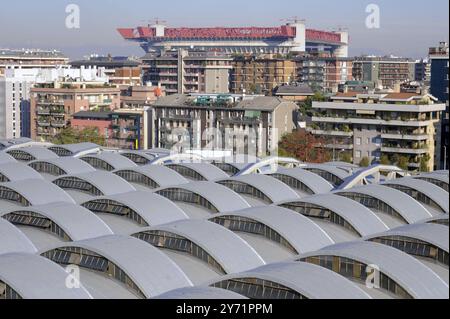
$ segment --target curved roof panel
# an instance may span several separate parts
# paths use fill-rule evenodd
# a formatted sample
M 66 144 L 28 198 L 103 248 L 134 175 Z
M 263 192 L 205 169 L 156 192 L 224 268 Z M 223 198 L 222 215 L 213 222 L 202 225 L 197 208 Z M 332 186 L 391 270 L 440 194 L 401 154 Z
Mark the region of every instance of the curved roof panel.
M 263 266 L 259 268 L 251 270 L 247 272 L 225 276 L 214 282 L 220 282 L 226 280 L 244 278 L 256 278 L 269 281 L 274 282 L 289 288 L 310 299 L 369 299 L 371 297 L 349 280 L 325 268 L 312 264 L 301 262 L 285 262 L 281 263 L 275 263 Z
M 288 186 L 282 182 L 272 177 L 266 175 L 256 174 L 250 174 L 248 175 L 237 176 L 217 181 L 220 182 L 235 181 L 249 185 L 255 188 L 260 191 L 268 197 L 273 203 L 282 201 L 299 199 L 299 195 L 292 189 Z
M 0 255 L 8 253 L 18 252 L 29 253 L 33 253 L 38 252 L 36 248 L 28 238 L 16 227 L 12 224 L 5 220 L 0 217 Z
M 6 212 L 3 212 L 3 215 L 16 212 L 30 212 L 39 214 L 51 220 L 56 224 L 74 241 L 109 235 L 113 234 L 112 230 L 99 218 L 94 214 L 88 210 L 76 204 L 64 203 L 52 203 L 45 205 L 28 207 L 23 209 Z
M 59 156 L 54 153 L 48 149 L 44 147 L 34 146 L 29 146 L 31 147 L 26 147 L 15 149 L 13 149 L 7 152 L 13 156 L 15 155 L 13 155 L 16 151 L 23 152 L 30 155 L 33 159 L 34 160 L 40 160 L 47 159 L 56 158 Z
M 449 287 L 442 279 L 429 268 L 413 257 L 394 248 L 384 245 L 376 243 L 363 241 L 357 241 L 338 244 L 327 247 L 321 250 L 300 256 L 302 258 L 316 256 L 337 256 L 355 260 L 367 265 L 377 265 L 382 273 L 386 274 L 397 283 L 414 298 L 423 299 L 435 299 L 448 298 L 449 294 Z
M 66 151 L 67 155 L 65 153 L 65 156 L 76 156 L 76 157 L 95 152 L 100 150 L 100 146 L 96 144 L 87 142 L 85 143 L 70 144 L 60 145 L 56 145 L 48 148 L 50 150 L 57 153 L 58 149 L 62 149 Z
M 132 168 L 114 171 L 113 173 L 121 172 L 129 170 L 143 175 L 151 179 L 161 187 L 165 187 L 177 185 L 184 184 L 188 183 L 189 181 L 178 173 L 173 170 L 161 165 L 147 165 L 143 166 L 135 167 Z
M 206 180 L 209 181 L 213 181 L 226 178 L 230 177 L 223 171 L 219 168 L 209 163 L 178 163 L 174 164 L 168 164 L 170 169 L 170 165 L 184 167 L 195 172 L 201 176 Z
M 41 179 L 30 179 L 26 180 L 14 182 L 3 183 L 2 186 L 10 189 L 16 192 L 21 195 L 33 206 L 38 205 L 42 205 L 54 202 L 63 202 L 75 204 L 75 201 L 63 190 L 57 186 L 45 180 Z
M 138 239 L 132 237 L 115 235 L 101 237 L 59 245 L 50 250 L 61 248 L 70 247 L 77 247 L 89 250 L 100 255 L 109 260 L 122 269 L 128 275 L 144 294 L 148 298 L 156 296 L 171 290 L 188 286 L 192 286 L 192 284 L 181 269 L 168 257 L 158 249 Z
M 277 171 L 277 173 L 291 177 L 299 181 L 305 185 L 309 188 L 316 194 L 326 193 L 331 191 L 334 187 L 330 183 L 320 176 L 309 171 L 299 168 L 288 169 L 281 167 Z
M 111 166 L 113 170 L 124 169 L 137 166 L 134 162 L 118 153 L 112 152 L 101 152 L 101 153 L 82 156 L 80 159 L 88 162 L 89 159 L 96 159 L 104 162 Z
M 293 202 L 303 203 L 307 203 L 323 207 L 331 211 L 345 219 L 361 236 L 364 236 L 389 230 L 388 228 L 374 212 L 357 202 L 347 198 L 330 194 L 321 194 L 303 198 Z M 280 204 L 284 204 L 289 202 L 279 203 Z
M 449 176 L 445 174 L 438 173 L 432 172 L 434 173 L 427 173 L 418 175 L 413 177 L 414 178 L 418 179 L 423 178 L 427 178 L 436 180 L 444 183 L 449 184 Z
M 8 163 L 12 163 L 17 162 L 12 156 L 7 153 L 3 151 L 0 151 L 0 165 L 3 164 Z
M 398 236 L 411 238 L 423 241 L 440 248 L 448 253 L 449 251 L 449 229 L 447 226 L 436 224 L 422 223 L 424 224 L 418 223 L 420 224 L 415 224 L 402 226 L 388 231 L 383 233 L 372 235 L 365 238 L 367 240 L 384 237 L 394 236 Z
M 213 204 L 218 211 L 223 213 L 233 211 L 249 208 L 251 206 L 241 196 L 228 188 L 219 184 L 211 182 L 191 182 L 191 183 L 179 185 L 173 187 L 186 190 L 197 194 L 206 199 Z
M 114 201 L 124 205 L 136 212 L 140 217 L 144 219 L 147 224 L 152 226 L 169 223 L 175 221 L 189 218 L 184 212 L 184 211 L 175 204 L 166 198 L 160 195 L 147 191 L 132 191 L 134 192 L 122 193 L 108 196 L 96 197 L 93 201 L 103 200 L 104 199 Z
M 370 196 L 384 202 L 396 211 L 410 224 L 418 222 L 424 219 L 432 217 L 432 215 L 424 206 L 408 195 L 402 192 L 385 186 L 372 184 L 364 186 L 352 188 L 348 190 L 335 192 L 335 194 L 344 193 L 355 193 Z
M 204 220 L 183 220 L 171 223 L 152 228 L 145 228 L 142 232 L 150 230 L 165 231 L 181 236 L 188 239 L 202 248 L 216 260 L 227 273 L 231 273 L 243 271 L 257 267 L 266 264 L 259 255 L 248 243 L 232 232 L 225 228 L 214 223 Z
M 335 166 L 326 164 L 306 164 L 305 168 L 315 169 L 322 170 L 336 176 L 341 179 L 343 180 L 352 174 L 348 172 Z
M 68 277 L 68 273 L 63 268 L 49 260 L 40 256 L 32 254 L 25 254 L 15 253 L 11 254 L 0 255 L 0 280 L 4 282 L 17 292 L 22 298 L 29 299 L 93 299 L 88 291 L 81 285 L 79 289 L 70 289 L 66 287 L 66 281 Z
M 7 163 L 0 165 L 0 174 L 6 177 L 10 181 L 17 181 L 31 179 L 43 179 L 43 177 L 37 172 L 28 166 L 22 163 L 16 162 L 17 163 L 11 162 L 13 163 Z
M 229 299 L 227 300 L 249 299 L 241 295 L 231 291 L 223 289 L 210 287 L 187 287 L 170 291 L 152 299 L 159 299 L 174 300 L 178 299 L 195 300 L 207 300 L 209 299 L 214 300 Z
M 37 160 L 29 163 L 28 165 L 30 166 L 33 164 L 41 162 L 44 163 L 48 163 L 53 165 L 64 171 L 67 175 L 78 174 L 86 173 L 95 171 L 95 168 L 83 161 L 77 158 L 69 157 L 60 157 L 58 158 L 49 159 L 41 160 Z
M 58 178 L 53 181 L 53 183 L 57 183 L 61 179 L 73 177 L 87 182 L 94 186 L 101 191 L 103 195 L 112 195 L 122 193 L 131 192 L 136 190 L 132 185 L 123 179 L 116 175 L 109 172 L 103 171 L 93 171 L 93 172 L 71 175 L 65 175 Z
M 276 206 L 264 206 L 260 207 L 251 208 L 231 213 L 216 215 L 212 218 L 227 216 L 235 216 L 252 219 L 261 223 L 274 230 L 294 247 L 298 254 L 305 252 L 313 251 L 335 243 L 320 227 L 311 220 L 304 216 L 288 209 Z
M 447 213 L 449 213 L 449 193 L 437 186 L 431 183 L 422 180 L 411 178 L 402 178 L 388 181 L 383 184 L 387 186 L 392 185 L 397 185 L 407 187 L 415 190 L 425 195 L 434 201 L 440 207 Z

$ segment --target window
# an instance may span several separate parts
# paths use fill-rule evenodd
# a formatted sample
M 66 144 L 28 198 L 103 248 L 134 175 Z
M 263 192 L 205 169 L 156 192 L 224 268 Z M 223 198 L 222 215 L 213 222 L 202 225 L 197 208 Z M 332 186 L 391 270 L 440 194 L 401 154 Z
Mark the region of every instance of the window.
M 356 151 L 355 154 L 356 159 L 357 158 L 361 158 L 361 151 Z
M 356 145 L 361 145 L 362 141 L 361 138 L 357 137 L 359 138 L 356 138 Z

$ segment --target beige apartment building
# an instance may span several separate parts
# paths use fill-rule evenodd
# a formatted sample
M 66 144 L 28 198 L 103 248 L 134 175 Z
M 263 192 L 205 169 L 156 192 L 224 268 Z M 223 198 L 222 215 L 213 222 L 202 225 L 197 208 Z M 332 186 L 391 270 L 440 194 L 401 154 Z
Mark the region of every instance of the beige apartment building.
M 279 58 L 274 55 L 264 55 L 262 56 L 242 56 L 234 58 L 231 80 L 231 91 L 236 94 L 240 94 L 244 93 L 251 94 L 271 94 L 274 88 L 284 83 L 290 83 L 296 80 L 296 63 L 292 60 L 283 58 Z
M 381 157 L 388 160 L 390 164 L 398 165 L 400 158 L 406 159 L 409 170 L 433 171 L 435 167 L 436 139 L 437 129 L 440 124 L 441 111 L 445 109 L 445 104 L 437 104 L 437 99 L 428 94 L 406 93 L 367 93 L 347 92 L 334 95 L 329 102 L 313 102 L 313 108 L 316 114 L 312 119 L 313 124 L 308 129 L 315 135 L 323 138 L 328 142 L 324 146 L 334 153 L 337 159 L 345 153 L 349 155 L 354 164 L 359 164 L 364 157 L 371 161 L 380 161 Z
M 106 84 L 95 82 L 56 82 L 47 84 L 41 84 L 31 89 L 31 105 L 30 109 L 31 115 L 31 138 L 34 140 L 45 141 L 50 139 L 56 135 L 70 124 L 73 114 L 82 111 L 99 111 L 112 110 L 120 107 L 120 89 Z

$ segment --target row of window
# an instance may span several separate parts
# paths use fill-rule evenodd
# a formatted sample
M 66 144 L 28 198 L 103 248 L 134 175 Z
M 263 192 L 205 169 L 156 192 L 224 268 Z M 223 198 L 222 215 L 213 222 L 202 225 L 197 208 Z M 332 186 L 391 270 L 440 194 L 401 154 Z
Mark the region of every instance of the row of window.
M 241 182 L 235 181 L 223 181 L 218 183 L 229 188 L 235 192 L 239 194 L 245 194 L 262 200 L 268 204 L 273 204 L 272 200 L 268 197 L 262 192 L 256 188 L 250 185 Z
M 314 192 L 306 185 L 297 179 L 294 178 L 286 175 L 280 174 L 273 174 L 271 176 L 281 181 L 291 187 L 299 190 L 309 195 L 314 195 Z
M 167 167 L 177 172 L 181 175 L 189 179 L 196 181 L 206 181 L 206 179 L 200 174 L 194 170 L 180 165 L 167 165 Z
M 64 170 L 53 164 L 45 162 L 34 162 L 28 165 L 37 171 L 37 172 L 42 173 L 46 173 L 55 176 L 59 176 L 68 174 L 64 171 Z
M 12 150 L 7 152 L 10 155 L 14 158 L 19 161 L 26 161 L 26 162 L 35 160 L 36 158 L 33 156 L 23 151 L 19 150 Z
M 212 213 L 219 213 L 218 209 L 211 203 L 203 197 L 197 194 L 187 190 L 176 188 L 169 188 L 171 189 L 166 189 L 156 192 L 160 195 L 174 201 L 189 203 L 201 206 L 205 208 Z
M 22 298 L 17 292 L 4 282 L 0 281 L 0 300 L 11 300 L 22 299 Z
M 56 185 L 64 189 L 71 189 L 76 190 L 90 194 L 96 196 L 103 196 L 103 193 L 101 191 L 91 184 L 78 178 L 74 177 L 66 177 L 64 178 L 58 179 L 53 182 Z
M 109 200 L 94 200 L 96 201 L 91 201 L 83 204 L 82 206 L 95 213 L 105 213 L 123 216 L 134 221 L 140 225 L 145 226 L 149 226 L 147 222 L 136 212 L 129 207 L 123 205 L 118 202 L 113 201 Z
M 93 157 L 84 157 L 80 159 L 89 164 L 93 167 L 99 169 L 109 171 L 113 171 L 114 169 L 115 168 L 103 160 Z
M 226 274 L 226 273 L 222 266 L 209 254 L 202 248 L 191 241 L 185 238 L 169 232 L 161 231 L 149 231 L 141 233 L 135 235 L 138 239 L 142 240 L 151 244 L 156 247 L 168 249 L 183 252 L 195 257 L 203 261 L 217 270 L 222 274 Z
M 28 200 L 25 199 L 25 198 L 15 191 L 3 186 L 0 186 L 0 199 L 15 202 L 24 206 L 29 206 L 31 205 Z
M 155 189 L 160 187 L 161 186 L 152 179 L 140 173 L 128 170 L 123 170 L 125 171 L 121 171 L 115 172 L 115 174 L 129 182 L 139 184 L 148 187 L 152 189 Z

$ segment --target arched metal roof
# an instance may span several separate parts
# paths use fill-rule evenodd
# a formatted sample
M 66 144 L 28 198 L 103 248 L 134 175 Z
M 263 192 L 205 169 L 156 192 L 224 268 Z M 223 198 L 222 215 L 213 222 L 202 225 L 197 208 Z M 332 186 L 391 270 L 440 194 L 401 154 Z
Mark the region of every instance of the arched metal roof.
M 153 226 L 164 224 L 180 220 L 189 218 L 184 212 L 184 211 L 175 204 L 166 198 L 157 194 L 147 191 L 135 191 L 133 192 L 123 193 L 107 196 L 98 197 L 90 201 L 83 204 L 84 205 L 90 202 L 95 202 L 101 200 L 108 200 L 117 202 L 128 207 L 138 214 L 148 225 Z
M 221 180 L 216 182 L 221 183 L 230 181 L 233 182 L 237 182 L 249 185 L 255 188 L 260 191 L 272 201 L 272 203 L 288 200 L 294 200 L 300 198 L 298 194 L 292 189 L 288 186 L 282 182 L 272 177 L 266 175 L 256 174 L 252 174 L 248 175 L 237 176 Z
M 432 223 L 444 225 L 449 226 L 449 215 L 442 215 L 440 216 L 436 216 L 422 221 L 420 222 L 427 223 Z
M 132 168 L 113 171 L 116 174 L 120 176 L 126 171 L 130 171 L 144 176 L 155 182 L 159 187 L 165 187 L 172 186 L 189 183 L 189 181 L 178 173 L 173 170 L 161 165 L 147 165 L 143 166 L 135 167 Z
M 422 180 L 411 178 L 400 178 L 402 179 L 391 180 L 384 183 L 383 185 L 389 186 L 392 185 L 397 185 L 407 187 L 415 190 L 425 195 L 435 202 L 440 208 L 448 214 L 449 212 L 449 193 L 445 191 L 440 187 L 428 182 Z
M 204 198 L 210 202 L 218 211 L 222 213 L 244 209 L 251 206 L 238 194 L 226 187 L 212 182 L 191 182 L 191 183 L 179 185 L 172 187 L 168 187 L 163 189 L 157 192 L 172 188 L 181 189 L 194 193 Z
M 334 244 L 334 241 L 316 224 L 313 221 L 302 215 L 281 207 L 275 206 L 265 206 L 261 207 L 256 207 L 230 213 L 216 215 L 210 219 L 228 216 L 234 216 L 246 218 L 254 220 L 263 224 L 277 232 L 281 236 L 297 251 L 297 254 L 316 250 Z
M 4 212 L 0 213 L 0 215 L 4 216 L 11 213 L 28 212 L 39 214 L 51 220 L 57 225 L 69 236 L 72 241 L 82 240 L 92 238 L 109 235 L 113 234 L 112 230 L 99 218 L 94 214 L 88 210 L 76 204 L 64 203 L 56 203 L 58 202 L 39 206 L 31 206 L 23 209 Z
M 342 169 L 332 165 L 324 164 L 305 164 L 307 165 L 303 168 L 310 169 L 316 169 L 324 171 L 336 176 L 342 180 L 343 180 L 352 174 Z
M 442 249 L 447 252 L 449 252 L 449 228 L 443 225 L 424 223 L 419 223 L 417 224 L 407 225 L 396 228 L 383 233 L 368 236 L 365 240 L 370 240 L 370 239 L 386 237 L 394 236 L 398 236 L 411 238 L 423 241 Z
M 92 159 L 96 159 L 107 164 L 107 165 L 113 167 L 109 171 L 115 170 L 124 169 L 138 166 L 134 162 L 123 156 L 118 153 L 110 152 L 101 152 L 101 153 L 82 156 L 80 159 L 88 163 L 94 167 L 98 169 L 102 169 L 102 167 L 94 165 L 89 161 Z
M 396 211 L 410 224 L 418 222 L 421 220 L 432 217 L 432 215 L 424 206 L 408 195 L 402 192 L 385 186 L 372 184 L 360 187 L 356 187 L 348 190 L 335 192 L 338 196 L 341 193 L 355 193 L 370 196 L 384 202 Z
M 303 198 L 295 201 L 289 201 L 278 203 L 278 205 L 293 203 L 306 203 L 311 204 L 328 209 L 345 220 L 362 236 L 373 234 L 379 232 L 383 232 L 389 229 L 374 212 L 357 202 L 347 198 L 330 194 L 321 194 Z
M 40 256 L 32 254 L 13 253 L 11 254 L 0 255 L 0 280 L 4 282 L 20 295 L 23 299 L 92 299 L 92 297 L 86 289 L 81 284 L 79 289 L 71 289 L 65 286 L 68 278 L 68 273 L 63 268 L 49 260 Z
M 43 179 L 43 177 L 37 172 L 28 166 L 22 163 L 17 162 L 15 163 L 8 163 L 0 165 L 0 176 L 2 175 L 7 178 L 8 181 L 18 181 L 30 179 Z
M 116 175 L 109 172 L 103 171 L 93 171 L 93 172 L 71 175 L 65 175 L 58 178 L 53 181 L 54 184 L 58 185 L 60 181 L 69 178 L 73 178 L 81 180 L 86 182 L 92 185 L 98 189 L 103 195 L 112 195 L 122 193 L 131 192 L 136 190 L 132 185 L 123 179 Z
M 360 241 L 337 244 L 318 251 L 301 255 L 300 260 L 306 257 L 323 256 L 337 256 L 355 260 L 367 265 L 377 265 L 381 272 L 387 275 L 398 284 L 414 298 L 423 299 L 448 299 L 449 295 L 449 286 L 436 274 L 429 268 L 413 257 L 394 248 L 377 243 Z
M 12 163 L 17 162 L 12 156 L 7 153 L 3 151 L 0 151 L 0 165 L 3 164 L 8 163 Z
M 326 193 L 331 191 L 334 188 L 333 185 L 320 176 L 316 174 L 306 170 L 300 167 L 288 169 L 281 167 L 277 170 L 276 174 L 286 175 L 295 179 L 299 181 L 305 185 L 310 189 L 316 194 Z
M 165 164 L 170 168 L 174 169 L 176 171 L 177 167 L 183 167 L 189 170 L 191 170 L 200 175 L 204 180 L 209 181 L 213 181 L 230 177 L 223 171 L 219 168 L 209 163 L 175 163 L 173 164 Z
M 156 227 L 143 229 L 140 233 L 145 233 L 145 231 L 164 231 L 172 233 L 190 240 L 203 249 L 217 261 L 226 273 L 233 273 L 252 269 L 265 264 L 263 260 L 259 255 L 248 243 L 232 232 L 225 228 L 214 223 L 204 220 L 182 220 L 173 223 L 162 225 Z
M 225 280 L 249 278 L 255 278 L 274 282 L 293 290 L 309 299 L 371 299 L 371 297 L 349 280 L 325 268 L 312 264 L 301 262 L 285 262 L 281 263 L 275 263 L 267 265 L 242 273 L 234 274 L 223 277 L 213 283 L 221 282 Z
M 184 273 L 171 259 L 158 249 L 142 241 L 132 237 L 112 235 L 86 240 L 63 244 L 53 247 L 50 251 L 61 248 L 76 247 L 89 250 L 109 260 L 122 269 L 131 279 L 147 298 L 156 296 L 171 290 L 193 285 Z
M 33 161 L 28 164 L 31 168 L 33 164 L 40 163 L 47 163 L 55 166 L 65 172 L 65 175 L 69 175 L 86 173 L 95 171 L 95 168 L 83 161 L 77 158 L 69 157 L 61 157 L 57 158 Z
M 120 155 L 125 157 L 131 160 L 136 164 L 140 165 L 144 165 L 148 164 L 158 156 L 139 150 L 120 150 L 119 153 Z
M 61 153 L 60 150 L 64 152 L 66 154 L 60 154 L 60 156 L 72 156 L 77 157 L 85 155 L 91 153 L 100 151 L 100 146 L 96 144 L 87 142 L 85 143 L 70 144 L 60 145 L 56 145 L 48 148 L 50 150 L 56 153 Z
M 445 174 L 435 173 L 424 173 L 426 174 L 422 174 L 415 176 L 413 176 L 413 178 L 418 179 L 429 179 L 434 180 L 448 184 L 449 184 L 449 176 Z
M 18 228 L 4 219 L 0 218 L 0 232 L 1 236 L 0 245 L 0 255 L 14 252 L 33 253 L 37 252 L 36 248 L 26 235 L 21 232 Z
M 14 149 L 8 151 L 6 152 L 15 158 L 15 154 L 22 152 L 30 156 L 32 161 L 33 160 L 40 160 L 47 159 L 56 158 L 59 156 L 54 153 L 48 149 L 44 147 L 34 146 L 29 146 L 31 147 L 26 147 Z
M 65 191 L 48 181 L 41 179 L 31 179 L 19 181 L 4 183 L 0 186 L 11 190 L 19 194 L 25 198 L 30 204 L 34 206 L 38 205 L 42 205 L 54 202 L 62 202 L 71 203 L 75 204 L 75 202 Z
M 207 299 L 216 300 L 222 300 L 220 299 L 228 300 L 249 299 L 241 295 L 228 290 L 210 287 L 202 287 L 198 286 L 196 287 L 189 287 L 173 290 L 153 298 L 154 299 L 177 300 L 177 299 L 196 300 L 209 300 Z

